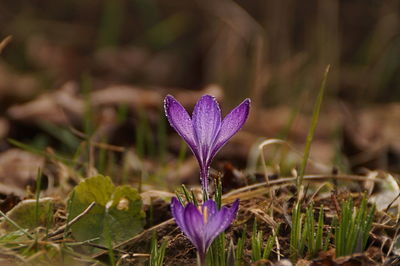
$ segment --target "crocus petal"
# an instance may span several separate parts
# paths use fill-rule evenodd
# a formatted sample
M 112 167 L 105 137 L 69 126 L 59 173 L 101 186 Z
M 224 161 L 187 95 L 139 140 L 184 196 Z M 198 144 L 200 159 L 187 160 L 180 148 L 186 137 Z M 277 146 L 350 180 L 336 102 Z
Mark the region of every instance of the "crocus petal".
M 188 231 L 186 227 L 186 225 L 184 221 L 184 211 L 185 209 L 177 199 L 178 198 L 173 197 L 171 201 L 171 210 L 172 214 L 175 219 L 176 224 L 180 227 L 184 234 L 188 236 Z
M 185 227 L 187 228 L 188 232 L 187 236 L 189 238 L 200 254 L 205 254 L 206 250 L 204 239 L 204 228 L 203 217 L 202 215 L 193 203 L 187 203 L 189 204 L 185 207 L 184 216 Z
M 226 116 L 222 122 L 218 137 L 215 141 L 211 154 L 211 158 L 215 156 L 219 149 L 221 149 L 232 136 L 239 131 L 246 121 L 248 117 L 250 106 L 250 99 L 246 99 Z
M 207 207 L 207 212 L 208 220 L 211 220 L 214 215 L 218 212 L 217 206 L 215 201 L 211 200 L 207 200 L 202 206 L 202 211 L 203 215 L 204 215 L 206 211 L 205 210 Z
M 226 207 L 222 207 L 220 211 L 216 213 L 212 219 L 210 219 L 209 223 L 206 224 L 205 229 L 205 243 L 206 247 L 209 247 L 212 243 L 213 241 L 218 235 L 226 230 L 232 222 L 235 219 L 239 204 L 239 200 L 236 200 L 232 205 L 230 208 Z
M 170 124 L 176 131 L 185 141 L 189 146 L 197 157 L 197 151 L 195 137 L 194 135 L 192 121 L 189 115 L 182 105 L 171 95 L 167 95 L 164 101 L 164 106 L 166 115 L 168 120 Z
M 194 109 L 192 117 L 193 123 L 193 127 L 198 146 L 202 167 L 204 168 L 208 162 L 209 154 L 211 151 L 211 147 L 214 142 L 217 135 L 220 129 L 221 123 L 221 112 L 218 104 L 215 98 L 209 95 L 203 95 L 197 103 Z

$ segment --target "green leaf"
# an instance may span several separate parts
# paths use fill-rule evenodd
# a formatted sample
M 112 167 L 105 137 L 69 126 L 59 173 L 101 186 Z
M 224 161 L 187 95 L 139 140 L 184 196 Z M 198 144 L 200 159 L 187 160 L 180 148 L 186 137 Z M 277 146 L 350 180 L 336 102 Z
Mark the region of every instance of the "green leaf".
M 84 241 L 97 238 L 94 243 L 106 246 L 113 245 L 128 239 L 135 235 L 143 230 L 144 220 L 145 215 L 142 209 L 142 203 L 141 198 L 136 189 L 128 186 L 123 186 L 115 187 L 109 177 L 98 176 L 88 178 L 75 187 L 74 192 L 74 196 L 71 203 L 71 209 L 70 214 L 71 220 L 75 217 L 80 214 L 93 202 L 97 203 L 91 210 L 76 223 L 71 226 L 71 231 L 74 238 L 80 241 Z
M 54 200 L 51 198 L 43 198 L 38 201 L 31 199 L 22 201 L 18 204 L 11 210 L 7 213 L 7 217 L 17 224 L 21 228 L 17 228 L 16 226 L 5 220 L 0 223 L 0 228 L 5 230 L 6 232 L 10 232 L 15 231 L 22 228 L 30 230 L 35 228 L 38 226 L 49 227 L 48 220 L 48 216 L 49 212 L 53 212 L 54 206 Z

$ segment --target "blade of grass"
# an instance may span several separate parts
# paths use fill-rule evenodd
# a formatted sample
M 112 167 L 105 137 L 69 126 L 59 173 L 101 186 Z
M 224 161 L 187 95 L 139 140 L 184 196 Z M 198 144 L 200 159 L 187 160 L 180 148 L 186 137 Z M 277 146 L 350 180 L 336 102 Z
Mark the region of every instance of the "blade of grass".
M 71 214 L 70 216 L 73 201 L 75 196 L 75 190 L 73 190 L 70 195 L 67 202 L 67 211 L 66 222 L 66 226 L 64 232 L 63 238 L 66 239 L 67 236 L 69 231 L 70 226 Z
M 290 246 L 289 248 L 290 258 L 293 262 L 294 261 L 297 259 L 297 254 L 299 239 L 298 232 L 297 230 L 300 217 L 299 216 L 299 212 L 298 210 L 299 208 L 297 203 L 293 208 L 292 211 L 292 223 L 290 237 Z
M 155 232 L 154 231 L 152 237 L 151 242 L 150 261 L 150 266 L 162 266 L 163 264 L 167 242 L 168 241 L 162 241 L 162 242 L 159 248 L 158 245 L 158 243 Z
M 187 202 L 190 203 L 188 202 L 192 202 L 192 199 L 190 194 L 189 191 L 184 184 L 181 185 L 182 191 L 185 197 Z
M 99 148 L 97 164 L 98 170 L 100 174 L 105 174 L 107 158 L 107 150 L 104 148 Z M 102 143 L 107 143 L 107 140 L 105 136 L 102 139 Z
M 46 224 L 45 239 L 49 238 L 48 237 L 48 235 L 49 231 L 51 225 L 52 227 L 53 215 L 53 210 L 51 205 L 48 206 L 47 215 Z
M 308 132 L 303 158 L 298 177 L 297 186 L 298 191 L 300 191 L 300 187 L 302 186 L 303 179 L 305 172 L 309 155 L 314 134 L 317 124 L 322 103 L 328 75 L 330 69 L 330 65 L 328 65 L 325 70 L 324 76 L 321 85 L 316 101 L 314 107 L 312 118 L 311 125 Z
M 91 91 L 93 87 L 92 83 L 92 79 L 90 75 L 86 73 L 82 75 L 81 81 L 81 85 L 83 93 L 84 101 L 84 109 L 83 126 L 85 135 L 87 138 L 88 141 L 94 130 L 94 126 L 93 111 L 91 101 Z
M 261 250 L 260 246 L 259 235 L 257 231 L 257 222 L 255 218 L 254 220 L 252 233 L 251 246 L 252 262 L 254 263 L 261 259 Z
M 239 266 L 241 265 L 244 249 L 245 240 L 246 234 L 246 224 L 243 230 L 241 236 L 238 240 L 237 245 L 235 252 L 235 266 Z
M 226 261 L 226 265 L 232 265 L 232 266 L 236 265 L 235 254 L 235 246 L 234 246 L 232 238 L 231 237 L 228 249 L 228 252 Z
M 162 164 L 165 162 L 165 156 L 167 152 L 167 127 L 166 118 L 163 111 L 161 114 L 158 120 L 157 128 L 158 148 L 158 153 L 159 159 Z
M 181 143 L 178 156 L 177 163 L 178 167 L 180 167 L 183 163 L 183 162 L 185 159 L 187 151 L 187 147 L 186 143 L 182 140 Z
M 262 258 L 264 260 L 268 260 L 273 247 L 275 236 L 276 235 L 270 235 L 267 240 L 267 242 L 264 248 Z
M 360 252 L 364 251 L 372 225 L 375 208 L 375 205 L 370 209 L 367 208 L 367 200 L 364 194 L 364 196 L 359 207 L 354 207 L 353 202 L 351 198 L 342 203 L 340 216 L 332 222 L 335 226 L 334 242 L 336 247 L 336 257 L 350 255 L 355 252 Z
M 64 144 L 63 146 L 64 150 L 69 151 L 77 150 L 75 149 L 79 146 L 79 142 L 78 138 L 74 135 L 67 129 L 63 127 L 44 121 L 39 123 L 39 127 L 44 130 L 44 131 Z
M 98 34 L 99 34 L 98 43 L 99 47 L 110 46 L 114 46 L 118 44 L 120 36 L 121 31 L 121 27 L 124 17 L 125 10 L 124 5 L 124 1 L 114 0 L 104 0 L 103 3 L 103 15 L 102 13 L 101 23 Z
M 191 194 L 193 202 L 197 208 L 199 205 L 199 204 L 193 190 L 191 190 Z
M 323 235 L 324 219 L 324 210 L 323 205 L 321 205 L 319 213 L 318 222 L 318 224 L 316 236 L 316 252 L 318 252 L 322 250 L 323 249 L 322 242 Z M 314 255 L 316 255 L 315 253 Z
M 221 209 L 222 203 L 222 182 L 221 177 L 219 177 L 215 179 L 216 186 L 215 197 L 215 201 L 217 204 L 218 209 Z
M 75 163 L 75 162 L 70 159 L 62 157 L 62 156 L 56 154 L 52 154 L 47 152 L 40 149 L 35 148 L 23 143 L 13 139 L 10 138 L 6 140 L 11 144 L 19 148 L 32 153 L 42 156 L 48 159 L 53 159 L 57 161 L 59 161 L 67 165 L 71 165 Z
M 11 219 L 5 214 L 0 210 L 0 215 L 8 222 L 14 226 L 22 232 L 30 239 L 34 239 L 34 237 L 24 229 L 20 226 L 14 221 Z
M 117 119 L 118 123 L 123 123 L 127 120 L 129 111 L 129 105 L 123 103 L 119 105 L 117 109 Z
M 144 159 L 143 158 L 145 154 L 146 140 L 146 123 L 147 123 L 145 115 L 143 110 L 139 108 L 138 113 L 138 124 L 136 128 L 136 138 L 135 143 L 136 151 L 140 159 Z
M 121 170 L 120 177 L 121 175 L 121 184 L 128 184 L 129 182 L 129 170 L 130 166 L 128 152 L 124 152 L 122 158 L 122 166 L 120 170 Z
M 39 168 L 37 173 L 36 180 L 35 198 L 35 222 L 36 226 L 39 226 L 39 205 L 40 193 L 42 177 L 42 173 L 40 168 Z

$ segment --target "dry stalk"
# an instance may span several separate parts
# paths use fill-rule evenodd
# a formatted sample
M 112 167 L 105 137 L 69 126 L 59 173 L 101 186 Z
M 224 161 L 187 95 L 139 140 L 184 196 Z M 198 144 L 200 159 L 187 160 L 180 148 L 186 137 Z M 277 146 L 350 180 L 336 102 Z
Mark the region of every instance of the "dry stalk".
M 64 232 L 66 228 L 74 224 L 80 220 L 83 217 L 94 207 L 96 203 L 94 202 L 92 202 L 85 210 L 69 222 L 68 222 L 60 227 L 55 231 L 51 233 L 48 234 L 49 239 L 50 238 L 58 235 Z

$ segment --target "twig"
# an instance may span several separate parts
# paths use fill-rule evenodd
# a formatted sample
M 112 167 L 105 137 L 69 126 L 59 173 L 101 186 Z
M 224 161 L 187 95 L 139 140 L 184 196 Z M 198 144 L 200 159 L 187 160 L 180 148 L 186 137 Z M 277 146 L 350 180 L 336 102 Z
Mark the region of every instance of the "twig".
M 98 148 L 104 149 L 116 152 L 124 152 L 126 149 L 123 147 L 106 143 L 101 142 L 91 141 L 92 145 Z M 87 139 L 87 135 L 86 134 L 71 126 L 68 128 L 70 129 L 72 133 L 81 138 L 86 139 Z
M 60 234 L 64 232 L 68 225 L 69 227 L 77 222 L 84 216 L 94 207 L 96 203 L 94 202 L 92 202 L 85 210 L 73 219 L 68 223 L 67 223 L 60 227 L 55 231 L 51 233 L 48 234 L 49 239 L 50 238 Z
M 23 263 L 23 265 L 26 265 L 26 261 L 22 256 L 17 253 L 16 253 L 11 250 L 4 250 L 4 248 L 3 247 L 1 251 L 0 249 L 0 260 L 3 261 L 7 261 L 5 260 L 11 261 L 11 259 L 16 259 Z M 8 252 L 10 253 L 5 253 Z
M 388 211 L 394 203 L 400 196 L 400 192 L 390 203 L 387 207 L 384 212 L 387 213 Z
M 278 232 L 275 232 L 276 229 L 274 228 L 272 228 L 272 232 L 274 236 L 275 234 L 275 240 L 277 251 L 277 260 L 279 261 L 281 260 L 280 245 L 278 237 Z
M 387 258 L 389 255 L 389 253 L 390 255 L 393 249 L 396 242 L 399 231 L 400 228 L 398 227 L 397 227 L 393 236 L 390 247 L 389 248 L 387 253 L 386 254 Z
M 12 40 L 12 36 L 7 36 L 7 37 L 3 39 L 0 43 L 0 52 L 1 54 L 3 50 Z
M 170 224 L 175 221 L 174 220 L 173 218 L 170 219 L 165 221 L 148 229 L 133 237 L 121 243 L 120 243 L 113 247 L 114 250 L 126 245 L 133 243 L 138 239 L 140 239 L 150 232 L 155 230 L 168 224 Z M 102 256 L 102 255 L 107 254 L 108 251 L 103 251 L 93 255 L 92 258 L 95 259 Z
M 328 184 L 330 183 L 324 183 L 320 185 L 311 196 L 309 200 L 308 201 L 307 205 L 311 204 L 313 200 L 316 196 L 322 189 L 324 187 Z
M 331 194 L 331 199 L 334 204 L 335 209 L 338 217 L 341 217 L 341 209 L 337 199 L 337 194 L 335 189 Z
M 275 180 L 270 180 L 268 185 L 266 182 L 259 183 L 252 185 L 240 188 L 236 190 L 230 192 L 224 195 L 223 198 L 243 192 L 249 190 L 261 187 L 265 187 L 269 185 L 276 185 L 295 181 L 298 179 L 295 177 L 292 177 L 288 178 L 282 178 Z M 308 175 L 304 176 L 304 180 L 315 180 L 336 179 L 346 180 L 359 181 L 367 181 L 366 177 L 357 175 L 337 175 L 330 174 L 326 175 Z M 387 181 L 381 179 L 377 179 L 373 178 L 375 179 L 368 179 L 368 181 L 379 182 L 383 183 Z
M 84 242 L 86 243 L 82 243 L 85 245 L 97 248 L 103 250 L 109 251 L 110 248 L 104 246 L 99 244 L 88 242 Z M 119 253 L 124 254 L 128 252 L 119 249 L 113 248 L 113 251 Z

